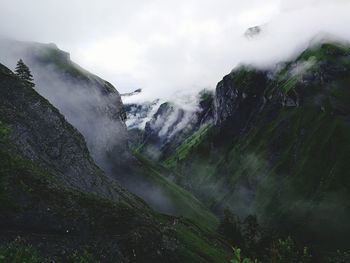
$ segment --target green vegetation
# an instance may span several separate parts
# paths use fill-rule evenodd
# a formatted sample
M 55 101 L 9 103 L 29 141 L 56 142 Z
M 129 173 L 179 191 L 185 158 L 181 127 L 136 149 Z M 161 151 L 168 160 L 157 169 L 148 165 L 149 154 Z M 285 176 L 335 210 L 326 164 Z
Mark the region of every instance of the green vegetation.
M 104 242 L 100 243 L 100 252 L 77 254 L 71 253 L 70 261 L 63 260 L 62 262 L 97 262 L 92 255 L 100 257 L 103 250 L 111 260 L 113 256 L 113 251 L 108 251 L 104 246 L 110 242 L 113 235 L 121 235 L 127 245 L 131 241 L 127 239 L 129 232 L 139 233 L 145 240 L 132 245 L 137 254 L 141 254 L 149 245 L 160 241 L 157 228 L 157 223 L 148 220 L 150 211 L 137 212 L 127 204 L 122 202 L 116 203 L 100 198 L 96 195 L 84 193 L 66 188 L 44 171 L 28 160 L 19 155 L 14 156 L 0 148 L 0 160 L 2 164 L 0 168 L 0 177 L 6 188 L 0 192 L 5 196 L 0 200 L 6 200 L 0 203 L 2 215 L 8 214 L 10 216 L 13 211 L 19 216 L 35 212 L 39 218 L 44 216 L 48 212 L 40 210 L 42 205 L 51 209 L 49 213 L 57 217 L 57 223 L 46 230 L 46 235 L 58 234 L 64 238 L 69 232 L 80 235 L 78 230 L 82 227 L 92 232 L 88 235 L 83 235 L 84 243 L 94 242 L 89 237 L 103 236 Z M 224 241 L 219 241 L 220 237 L 213 230 L 209 230 L 216 222 L 216 218 L 189 194 L 169 182 L 163 181 L 171 190 L 181 191 L 176 193 L 177 198 L 183 198 L 179 201 L 184 205 L 189 205 L 188 211 L 200 218 L 196 220 L 209 228 L 200 228 L 196 225 L 181 218 L 171 218 L 153 214 L 165 227 L 163 234 L 175 239 L 179 246 L 178 257 L 188 258 L 191 262 L 201 262 L 201 257 L 210 258 L 210 262 L 224 262 L 220 259 L 228 260 L 228 255 Z M 34 248 L 29 243 L 28 246 L 12 245 L 4 245 L 1 256 L 12 259 L 12 255 L 20 260 L 33 260 L 27 262 L 44 262 Z M 25 196 L 27 204 L 24 208 L 16 198 Z M 46 229 L 46 222 L 42 221 L 40 228 Z M 26 228 L 31 226 L 34 222 L 26 221 Z M 7 251 L 6 247 L 15 248 Z M 78 251 L 83 250 L 79 246 Z M 23 261 L 12 261 L 17 263 Z
M 309 249 L 306 247 L 299 249 L 294 241 L 289 237 L 286 239 L 279 239 L 273 244 L 271 249 L 270 250 L 270 257 L 271 263 L 287 262 L 292 263 L 308 263 L 312 262 L 312 257 L 309 252 Z
M 2 143 L 6 141 L 10 131 L 8 127 L 2 122 L 0 120 L 0 143 Z
M 23 81 L 27 84 L 26 85 L 33 88 L 35 85 L 33 81 L 33 77 L 28 66 L 25 64 L 24 63 L 22 59 L 20 59 L 17 63 L 17 65 L 15 71 L 16 75 Z
M 208 232 L 203 232 L 201 236 L 196 235 L 196 230 L 192 231 L 188 231 L 189 225 L 177 224 L 176 227 L 176 237 L 183 242 L 186 246 L 180 248 L 179 252 L 180 258 L 180 262 L 227 262 L 229 259 L 229 255 L 226 250 L 222 249 L 217 243 L 209 241 L 213 238 L 212 233 Z M 193 257 L 193 253 L 195 253 L 199 256 Z M 197 227 L 197 231 L 199 230 Z M 196 259 L 193 261 L 191 260 Z
M 350 229 L 347 223 L 350 218 L 348 202 L 350 198 L 350 181 L 348 176 L 350 168 L 350 129 L 348 118 L 350 110 L 349 92 L 350 78 L 349 48 L 331 44 L 324 44 L 305 52 L 293 62 L 285 64 L 278 74 L 264 84 L 257 85 L 256 71 L 243 67 L 229 75 L 218 85 L 218 89 L 223 89 L 222 94 L 229 94 L 233 89 L 257 96 L 264 95 L 264 103 L 248 104 L 250 100 L 235 102 L 237 119 L 231 119 L 219 125 L 208 127 L 200 141 L 196 133 L 184 141 L 164 163 L 169 168 L 173 169 L 177 175 L 174 181 L 186 187 L 198 198 L 215 212 L 221 213 L 226 207 L 244 218 L 251 214 L 256 214 L 264 229 L 272 228 L 274 235 L 274 245 L 279 254 L 274 255 L 275 261 L 268 260 L 251 253 L 258 244 L 248 245 L 244 233 L 240 238 L 239 229 L 245 225 L 233 216 L 225 215 L 218 230 L 223 234 L 232 233 L 224 237 L 234 246 L 242 247 L 243 251 L 248 251 L 248 257 L 257 258 L 263 262 L 311 262 L 309 256 L 311 252 L 317 262 L 329 262 L 324 259 L 330 254 L 335 258 L 334 251 L 341 249 L 345 251 L 349 249 L 347 241 Z M 300 100 L 292 107 L 281 107 L 285 98 Z M 290 74 L 292 70 L 300 66 L 305 66 L 302 76 Z M 247 107 L 252 109 L 252 115 L 247 115 Z M 306 66 L 302 63 L 306 61 L 311 63 Z M 280 238 L 291 235 L 291 239 Z M 285 248 L 293 247 L 292 252 Z M 241 110 L 238 103 L 242 103 Z M 304 250 L 305 245 L 310 248 Z M 239 130 L 238 135 L 234 131 Z
M 211 125 L 204 125 L 197 131 L 188 138 L 175 150 L 174 154 L 166 159 L 163 163 L 165 167 L 170 168 L 174 168 L 178 162 L 186 158 L 190 151 L 198 145 L 205 139 L 207 131 L 210 129 Z
M 38 252 L 29 244 L 28 244 L 23 240 L 19 238 L 17 238 L 17 239 L 5 245 L 0 246 L 0 262 L 3 263 L 38 263 L 49 262 L 40 257 Z
M 52 259 L 43 257 L 38 250 L 34 248 L 31 244 L 27 242 L 23 239 L 18 236 L 16 239 L 4 245 L 0 246 L 0 263 L 46 263 L 53 262 Z M 96 260 L 93 255 L 85 250 L 80 253 L 76 251 L 67 256 L 66 260 L 54 261 L 63 263 L 65 262 L 70 263 L 98 263 L 101 261 Z
M 350 50 L 349 46 L 339 43 L 322 43 L 324 44 L 317 45 L 304 51 L 296 60 L 298 61 L 303 60 L 307 60 L 313 57 L 317 59 L 317 61 L 321 61 L 330 60 L 334 62 L 336 62 L 337 58 L 349 55 L 350 54 Z
M 234 251 L 234 258 L 229 262 L 232 263 L 258 263 L 257 259 L 256 261 L 255 259 L 254 261 L 248 258 L 242 258 L 241 255 L 241 250 L 239 248 L 235 248 L 233 249 Z
M 142 163 L 144 168 L 145 177 L 149 180 L 155 185 L 159 187 L 162 191 L 172 202 L 178 214 L 192 220 L 197 224 L 206 229 L 216 230 L 219 222 L 216 216 L 210 212 L 207 208 L 190 193 L 177 185 L 169 179 L 163 175 L 170 172 L 169 171 L 152 163 L 138 154 L 134 153 Z

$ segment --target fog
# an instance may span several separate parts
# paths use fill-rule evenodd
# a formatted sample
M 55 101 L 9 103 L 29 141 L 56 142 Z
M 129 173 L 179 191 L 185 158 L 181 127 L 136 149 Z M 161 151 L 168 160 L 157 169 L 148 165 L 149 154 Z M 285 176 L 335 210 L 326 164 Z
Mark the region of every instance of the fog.
M 61 48 L 70 52 L 73 59 L 87 69 L 108 80 L 121 92 L 142 88 L 144 92 L 134 98 L 139 101 L 148 100 L 158 97 L 167 100 L 172 99 L 179 91 L 192 93 L 204 88 L 213 89 L 218 81 L 240 63 L 247 63 L 262 67 L 268 67 L 279 61 L 288 59 L 307 46 L 316 35 L 325 34 L 346 40 L 350 40 L 349 21 L 350 2 L 346 0 L 267 0 L 263 1 L 253 0 L 246 1 L 224 0 L 217 1 L 181 0 L 176 1 L 164 0 L 147 1 L 133 0 L 127 2 L 107 0 L 97 2 L 90 0 L 59 1 L 53 0 L 19 1 L 21 0 L 8 1 L 0 0 L 0 34 L 12 38 L 45 42 L 55 42 Z M 246 28 L 257 25 L 264 25 L 259 36 L 247 39 L 244 35 Z
M 114 84 L 119 92 L 129 92 L 139 88 L 144 90 L 136 96 L 124 97 L 126 103 L 160 100 L 173 102 L 176 109 L 163 119 L 156 119 L 154 124 L 159 136 L 172 139 L 176 132 L 192 125 L 197 109 L 196 93 L 204 89 L 214 89 L 218 81 L 239 64 L 248 64 L 261 68 L 272 68 L 279 62 L 292 58 L 311 44 L 323 39 L 350 41 L 350 2 L 346 0 L 251 0 L 247 1 L 229 0 L 179 0 L 175 1 L 165 0 L 143 1 L 139 0 L 121 1 L 105 0 L 97 2 L 90 0 L 75 0 L 69 1 L 47 0 L 25 1 L 16 0 L 10 1 L 0 0 L 0 36 L 12 39 L 50 43 L 56 43 L 58 47 L 70 53 L 73 60 L 83 67 Z M 24 60 L 32 68 L 37 90 L 64 114 L 67 119 L 84 135 L 93 158 L 108 173 L 112 174 L 121 169 L 110 166 L 113 161 L 131 157 L 124 156 L 127 142 L 126 128 L 122 122 L 109 114 L 120 110 L 107 107 L 120 106 L 119 95 L 104 96 L 96 88 L 75 82 L 55 73 L 50 67 L 42 68 L 38 67 L 29 60 Z M 124 178 L 123 184 L 162 211 L 173 210 L 171 203 L 162 192 L 147 183 L 141 184 L 137 179 Z M 16 61 L 23 55 L 10 46 L 0 49 L 0 62 L 13 69 Z M 294 67 L 290 74 L 297 76 L 312 66 L 313 61 L 309 61 Z M 261 24 L 261 32 L 257 35 L 247 38 L 244 34 L 247 28 Z M 238 193 L 242 200 L 250 199 L 250 193 L 243 188 Z M 142 178 L 142 171 L 139 166 L 135 171 L 124 171 L 131 173 L 138 173 Z M 155 111 L 150 111 L 150 115 L 138 125 L 144 125 Z M 112 160 L 104 158 L 107 152 L 111 152 Z M 108 105 L 100 109 L 99 105 Z M 180 113 L 185 115 L 179 119 Z

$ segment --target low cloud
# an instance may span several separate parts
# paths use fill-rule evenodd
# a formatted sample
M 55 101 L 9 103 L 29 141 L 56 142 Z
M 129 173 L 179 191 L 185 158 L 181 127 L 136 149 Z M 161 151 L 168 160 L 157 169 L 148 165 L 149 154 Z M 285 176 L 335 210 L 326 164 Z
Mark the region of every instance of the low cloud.
M 70 52 L 74 60 L 91 71 L 110 81 L 122 92 L 142 88 L 143 92 L 136 99 L 140 101 L 152 100 L 157 97 L 167 100 L 174 100 L 174 96 L 180 92 L 194 93 L 204 88 L 214 89 L 218 81 L 236 66 L 242 63 L 252 64 L 259 67 L 269 67 L 278 62 L 289 59 L 308 46 L 317 34 L 350 41 L 350 32 L 348 28 L 350 21 L 350 2 L 345 0 L 269 0 L 231 1 L 227 0 L 213 1 L 186 0 L 174 1 L 167 0 L 147 2 L 138 0 L 124 1 L 105 0 L 97 4 L 91 0 L 60 1 L 56 0 L 46 1 L 42 0 L 27 2 L 16 0 L 1 2 L 0 34 L 18 39 L 57 43 L 61 48 Z M 244 35 L 246 28 L 257 25 L 264 25 L 259 36 L 247 39 Z

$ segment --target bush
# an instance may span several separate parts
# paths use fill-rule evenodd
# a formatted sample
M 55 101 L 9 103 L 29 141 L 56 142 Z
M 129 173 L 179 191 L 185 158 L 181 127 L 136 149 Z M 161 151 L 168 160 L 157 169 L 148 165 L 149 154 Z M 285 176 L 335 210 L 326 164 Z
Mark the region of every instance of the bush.
M 69 258 L 69 263 L 99 263 L 99 261 L 94 258 L 94 256 L 87 251 L 86 250 L 81 254 L 80 254 L 77 252 L 73 253 Z
M 334 255 L 328 257 L 327 259 L 327 263 L 349 263 L 350 261 L 350 253 L 348 252 L 343 252 L 338 250 Z
M 13 242 L 11 242 L 8 244 L 0 247 L 0 262 L 3 263 L 37 263 L 41 263 L 45 262 L 44 260 L 40 258 L 36 250 L 30 245 L 20 238 L 16 238 Z
M 0 121 L 0 143 L 1 143 L 5 142 L 9 134 L 9 128 L 4 124 Z
M 41 263 L 56 262 L 79 263 L 99 263 L 99 261 L 94 258 L 95 257 L 86 250 L 81 253 L 75 252 L 63 260 L 52 259 L 48 260 L 41 256 L 35 248 L 23 239 L 18 236 L 15 240 L 7 244 L 0 246 L 0 263 Z
M 310 255 L 308 247 L 298 248 L 296 244 L 292 239 L 292 238 L 289 237 L 285 239 L 278 239 L 277 242 L 274 242 L 270 250 L 269 262 L 274 263 L 310 263 L 312 258 L 311 253 Z
M 233 259 L 229 262 L 234 263 L 258 263 L 258 261 L 256 260 L 252 260 L 248 258 L 242 258 L 241 255 L 241 250 L 239 248 L 235 248 L 233 249 L 234 251 L 234 259 Z

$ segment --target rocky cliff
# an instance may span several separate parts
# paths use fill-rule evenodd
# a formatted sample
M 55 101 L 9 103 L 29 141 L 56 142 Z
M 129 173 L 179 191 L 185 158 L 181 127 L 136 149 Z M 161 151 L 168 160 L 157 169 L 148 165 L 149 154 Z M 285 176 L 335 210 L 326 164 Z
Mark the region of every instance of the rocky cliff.
M 68 121 L 83 134 L 87 142 L 88 147 L 95 161 L 106 171 L 113 165 L 115 175 L 123 174 L 121 167 L 130 159 L 127 147 L 127 133 L 124 121 L 126 116 L 125 115 L 121 98 L 117 90 L 109 83 L 85 70 L 70 60 L 70 54 L 59 49 L 53 44 L 46 44 L 5 40 L 0 40 L 0 56 L 2 60 L 6 65 L 13 66 L 19 58 L 22 58 L 29 66 L 33 74 L 36 85 L 36 91 L 51 102 L 55 107 L 59 109 Z
M 145 125 L 141 138 L 136 146 L 137 151 L 151 159 L 156 161 L 160 161 L 164 160 L 189 136 L 197 131 L 202 127 L 210 124 L 213 120 L 213 93 L 207 90 L 203 90 L 198 95 L 195 102 L 189 107 L 185 107 L 172 102 L 168 102 L 162 103 L 149 121 Z

